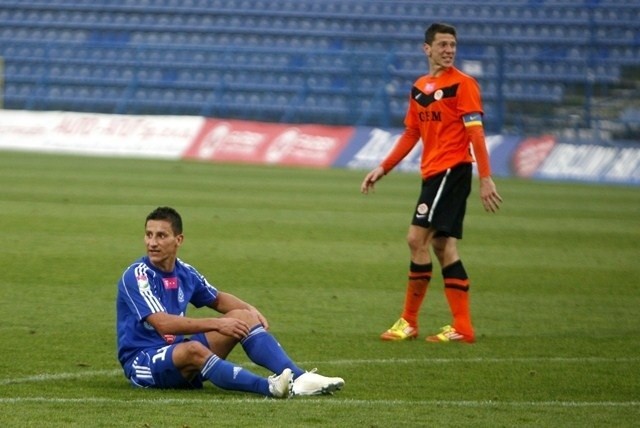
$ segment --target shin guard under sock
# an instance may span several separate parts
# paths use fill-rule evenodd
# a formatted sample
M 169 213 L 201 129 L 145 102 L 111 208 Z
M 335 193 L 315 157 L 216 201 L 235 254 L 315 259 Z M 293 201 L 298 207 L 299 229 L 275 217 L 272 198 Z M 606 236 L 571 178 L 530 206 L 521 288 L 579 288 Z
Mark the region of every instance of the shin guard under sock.
M 418 315 L 427 291 L 428 286 L 432 276 L 432 263 L 421 265 L 411 262 L 402 317 L 412 326 L 417 328 L 418 324 Z
M 471 319 L 469 303 L 469 293 L 470 283 L 468 277 L 461 260 L 459 260 L 441 269 L 445 287 L 445 293 L 453 318 L 453 326 L 459 333 L 473 338 L 474 334 Z
M 269 387 L 267 379 L 259 376 L 249 371 L 220 358 L 214 354 L 206 361 L 201 371 L 202 377 L 210 381 L 215 385 L 220 388 L 228 390 L 233 390 L 257 393 L 266 396 L 270 396 Z
M 270 370 L 274 373 L 279 375 L 285 368 L 290 368 L 296 377 L 306 372 L 298 367 L 287 354 L 275 338 L 261 325 L 256 325 L 244 339 L 240 342 L 248 357 L 255 363 Z

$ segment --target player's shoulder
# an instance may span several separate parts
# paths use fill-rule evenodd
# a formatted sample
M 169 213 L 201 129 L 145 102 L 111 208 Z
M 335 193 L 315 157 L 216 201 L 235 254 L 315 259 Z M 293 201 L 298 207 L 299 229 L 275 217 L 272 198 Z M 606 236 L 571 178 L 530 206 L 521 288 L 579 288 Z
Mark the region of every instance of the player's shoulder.
M 125 275 L 129 273 L 138 274 L 151 270 L 150 266 L 146 263 L 143 257 L 141 257 L 129 265 L 125 270 Z
M 209 285 L 209 284 L 205 276 L 198 271 L 195 267 L 189 264 L 178 258 L 176 261 L 176 273 L 180 276 L 185 280 L 194 284 L 200 284 Z
M 433 77 L 428 74 L 424 74 L 415 79 L 414 84 L 414 86 L 419 87 L 423 87 L 425 82 L 431 79 L 433 79 Z
M 141 258 L 132 263 L 125 269 L 120 282 L 121 286 L 138 284 L 139 287 L 149 284 L 156 276 L 155 271 L 147 264 L 143 258 Z
M 197 269 L 195 267 L 179 258 L 177 258 L 176 261 L 176 270 L 178 270 L 188 273 L 186 274 L 191 274 L 199 276 L 201 276 Z
M 468 81 L 476 83 L 477 79 L 473 76 L 462 71 L 456 67 L 450 67 L 449 71 L 449 75 L 453 78 L 457 79 L 458 80 Z

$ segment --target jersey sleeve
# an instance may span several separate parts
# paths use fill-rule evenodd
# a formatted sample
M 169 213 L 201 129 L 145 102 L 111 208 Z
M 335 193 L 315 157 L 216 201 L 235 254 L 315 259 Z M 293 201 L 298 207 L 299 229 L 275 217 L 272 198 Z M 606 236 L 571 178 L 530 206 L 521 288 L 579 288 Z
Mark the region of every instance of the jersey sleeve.
M 119 285 L 120 291 L 124 301 L 132 313 L 135 314 L 138 320 L 143 320 L 151 314 L 159 312 L 167 312 L 157 295 L 157 287 L 154 281 L 155 274 L 143 263 L 132 266 L 126 270 L 121 279 Z
M 462 95 L 459 99 L 458 108 L 460 116 L 463 116 L 470 113 L 479 113 L 483 114 L 483 111 L 480 88 L 478 82 L 470 77 L 461 82 L 462 87 L 460 91 Z
M 217 288 L 210 284 L 207 279 L 194 268 L 189 265 L 190 274 L 194 283 L 194 291 L 190 301 L 190 303 L 197 307 L 209 306 L 217 300 L 218 294 Z
M 483 112 L 479 85 L 474 78 L 469 78 L 464 81 L 463 96 L 460 101 L 459 109 L 462 116 L 467 135 L 473 148 L 474 157 L 477 163 L 479 174 L 481 178 L 488 177 L 491 175 L 491 170 L 489 158 L 485 142 L 485 138 L 481 116 Z
M 386 157 L 380 164 L 386 174 L 391 170 L 406 157 L 420 139 L 420 133 L 419 129 L 413 128 L 406 128 L 402 135 Z
M 480 122 L 480 125 L 474 125 L 467 127 L 466 131 L 472 145 L 474 157 L 477 163 L 480 178 L 485 178 L 491 176 L 491 167 L 489 157 L 485 141 L 485 137 L 483 128 Z

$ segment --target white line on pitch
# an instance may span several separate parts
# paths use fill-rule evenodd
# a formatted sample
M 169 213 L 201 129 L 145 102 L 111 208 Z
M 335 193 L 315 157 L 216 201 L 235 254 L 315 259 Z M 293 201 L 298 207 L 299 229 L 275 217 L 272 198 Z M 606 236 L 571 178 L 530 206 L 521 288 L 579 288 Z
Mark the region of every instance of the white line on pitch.
M 479 357 L 475 358 L 435 358 L 413 359 L 394 358 L 388 359 L 372 359 L 350 360 L 334 360 L 322 362 L 325 365 L 347 365 L 370 364 L 413 364 L 417 363 L 438 364 L 463 363 L 496 363 L 500 364 L 511 363 L 538 363 L 542 362 L 559 363 L 611 363 L 634 362 L 640 362 L 640 357 L 622 357 L 618 358 L 612 357 L 512 357 L 508 358 L 488 357 Z
M 346 366 L 392 364 L 450 364 L 485 363 L 494 364 L 523 363 L 577 363 L 581 364 L 592 363 L 635 363 L 640 362 L 640 357 L 553 357 L 520 357 L 504 358 L 479 357 L 475 358 L 426 358 L 404 359 L 400 358 L 382 359 L 358 359 L 303 362 L 297 364 L 302 367 L 319 365 L 326 366 Z M 60 373 L 46 373 L 18 378 L 0 380 L 0 385 L 34 382 L 46 382 L 56 380 L 75 379 L 93 377 L 124 375 L 120 369 L 113 370 L 94 370 Z M 250 363 L 237 363 L 242 366 L 255 367 L 255 365 Z
M 228 405 L 233 404 L 257 404 L 278 405 L 282 403 L 301 403 L 305 406 L 317 404 L 336 406 L 352 406 L 356 407 L 369 406 L 377 407 L 382 406 L 413 406 L 417 405 L 440 406 L 475 407 L 481 408 L 505 406 L 510 407 L 568 407 L 572 408 L 587 407 L 640 407 L 640 401 L 604 401 L 600 402 L 594 401 L 583 402 L 577 401 L 504 401 L 482 400 L 422 400 L 418 401 L 406 400 L 366 400 L 348 399 L 316 400 L 312 399 L 272 400 L 263 398 L 221 399 L 210 398 L 204 399 L 193 398 L 187 399 L 162 398 L 146 399 L 118 399 L 98 397 L 68 398 L 28 397 L 13 397 L 9 398 L 0 398 L 0 404 L 35 403 L 84 404 L 100 403 L 138 406 L 142 404 L 147 405 L 159 405 L 218 404 Z

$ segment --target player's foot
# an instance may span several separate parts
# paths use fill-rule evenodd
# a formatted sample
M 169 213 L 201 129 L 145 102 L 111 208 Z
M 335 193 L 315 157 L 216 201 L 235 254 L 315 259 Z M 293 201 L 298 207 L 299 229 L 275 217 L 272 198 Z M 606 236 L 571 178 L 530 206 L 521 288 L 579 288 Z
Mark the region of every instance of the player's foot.
M 306 372 L 298 377 L 294 380 L 292 393 L 294 396 L 298 395 L 302 396 L 319 395 L 330 395 L 339 390 L 344 386 L 344 380 L 339 377 L 327 377 L 316 373 L 317 368 L 312 370 L 311 372 Z
M 415 339 L 418 335 L 418 329 L 410 325 L 404 318 L 400 318 L 394 323 L 392 327 L 387 330 L 380 336 L 382 340 L 391 341 L 396 341 L 410 339 Z
M 293 385 L 293 374 L 291 369 L 287 368 L 279 375 L 272 375 L 268 377 L 269 391 L 274 398 L 287 398 L 291 396 Z
M 474 336 L 470 336 L 464 335 L 456 331 L 456 329 L 448 325 L 442 328 L 440 333 L 430 336 L 429 335 L 426 339 L 427 342 L 439 343 L 448 342 L 460 342 L 473 343 L 475 340 Z

